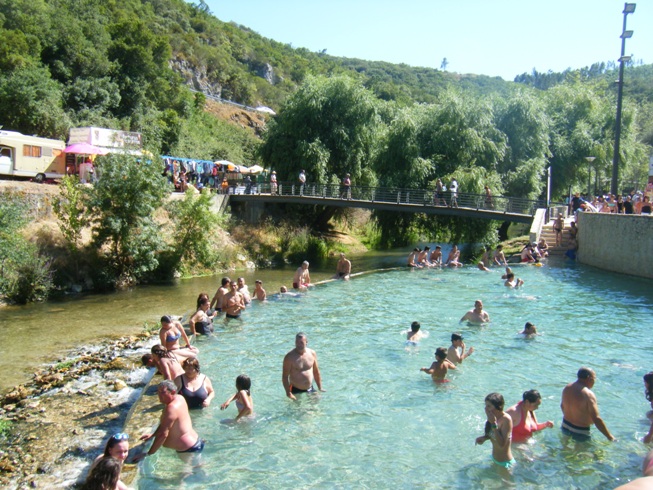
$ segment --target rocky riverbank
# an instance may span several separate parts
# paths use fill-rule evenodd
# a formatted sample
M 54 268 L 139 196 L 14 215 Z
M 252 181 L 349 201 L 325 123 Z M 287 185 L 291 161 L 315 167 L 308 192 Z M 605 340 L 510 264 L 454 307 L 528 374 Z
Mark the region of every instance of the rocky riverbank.
M 140 357 L 156 339 L 152 337 L 155 332 L 144 332 L 137 336 L 105 341 L 96 346 L 77 349 L 58 362 L 35 373 L 31 382 L 17 386 L 0 400 L 0 486 L 9 489 L 44 488 L 71 488 L 84 479 L 89 465 L 102 450 L 103 444 L 109 435 L 121 431 L 127 419 L 130 407 L 138 400 L 151 375 L 151 371 L 142 367 Z

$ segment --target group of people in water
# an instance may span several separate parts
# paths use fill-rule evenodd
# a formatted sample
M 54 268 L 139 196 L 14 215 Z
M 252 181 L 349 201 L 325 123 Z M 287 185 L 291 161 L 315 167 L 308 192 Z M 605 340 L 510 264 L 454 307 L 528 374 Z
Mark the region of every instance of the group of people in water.
M 133 463 L 154 454 L 162 447 L 174 450 L 181 459 L 192 463 L 203 450 L 205 442 L 193 428 L 190 410 L 210 407 L 215 395 L 211 381 L 200 369 L 199 350 L 191 343 L 187 332 L 179 320 L 166 315 L 161 318 L 160 343 L 153 346 L 150 354 L 143 355 L 143 364 L 156 368 L 163 378 L 157 389 L 158 398 L 164 407 L 157 430 L 140 438 L 144 441 L 153 440 L 148 451 L 139 453 Z M 524 392 L 520 401 L 506 410 L 503 396 L 495 391 L 484 398 L 485 424 L 484 433 L 474 440 L 479 446 L 490 440 L 492 447 L 492 460 L 498 467 L 510 470 L 516 463 L 512 453 L 512 444 L 527 441 L 537 431 L 554 427 L 553 421 L 538 422 L 535 412 L 543 400 L 538 390 L 531 389 Z M 560 425 L 562 433 L 578 441 L 590 440 L 590 426 L 594 426 L 610 441 L 616 440 L 599 414 L 597 398 L 592 391 L 596 378 L 595 371 L 582 366 L 577 373 L 577 379 L 563 388 L 561 399 L 563 418 Z M 264 301 L 267 297 L 261 281 L 257 280 L 255 292 L 250 294 L 243 278 L 233 281 L 225 277 L 212 299 L 205 292 L 198 295 L 196 312 L 189 318 L 188 327 L 191 335 L 206 335 L 213 332 L 212 320 L 224 313 L 225 322 L 239 318 L 246 305 L 253 301 Z M 282 383 L 286 396 L 293 401 L 302 395 L 324 390 L 316 352 L 308 347 L 308 336 L 300 331 L 295 338 L 295 346 L 283 358 Z M 88 475 L 86 488 L 126 489 L 120 480 L 120 470 L 129 453 L 128 434 L 117 433 L 108 440 L 104 453 L 97 458 Z M 447 374 L 475 352 L 474 347 L 467 347 L 461 332 L 452 332 L 450 347 L 437 347 L 434 362 L 429 366 L 419 370 L 426 373 L 437 383 L 448 383 Z M 237 408 L 236 421 L 253 416 L 254 410 L 250 378 L 243 373 L 235 379 L 235 392 L 219 407 L 225 411 L 233 402 Z M 490 322 L 490 317 L 479 298 L 459 322 L 482 326 Z M 417 267 L 431 267 L 425 263 L 442 263 L 441 246 L 431 254 L 428 247 L 414 250 L 413 261 Z M 308 262 L 303 262 L 293 277 L 293 288 L 301 292 L 311 286 Z M 408 345 L 417 345 L 428 335 L 416 320 L 405 334 Z M 351 262 L 341 253 L 334 278 L 348 280 L 351 273 Z M 644 376 L 646 395 L 653 408 L 653 371 Z M 528 339 L 538 335 L 537 327 L 529 321 L 519 333 Z M 507 266 L 500 245 L 491 257 L 493 264 Z M 653 464 L 645 468 L 645 478 L 653 482 Z M 456 246 L 445 263 L 459 261 Z M 515 281 L 513 272 L 506 266 L 506 283 Z M 653 423 L 643 442 L 653 442 Z M 278 295 L 291 294 L 283 286 Z M 622 488 L 637 488 L 634 481 Z M 484 255 L 490 258 L 490 251 L 486 248 Z M 653 461 L 650 453 L 647 459 Z

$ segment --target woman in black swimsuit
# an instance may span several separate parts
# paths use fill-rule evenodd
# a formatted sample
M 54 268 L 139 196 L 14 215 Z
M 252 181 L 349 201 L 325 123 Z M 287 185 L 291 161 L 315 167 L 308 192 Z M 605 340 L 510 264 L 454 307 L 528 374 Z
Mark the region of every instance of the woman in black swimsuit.
M 208 297 L 200 299 L 198 309 L 194 315 L 189 319 L 189 325 L 192 335 L 200 334 L 203 335 L 208 335 L 214 331 L 213 323 L 212 323 L 215 313 L 209 315 L 208 311 L 210 307 L 210 301 Z
M 197 358 L 188 358 L 181 364 L 185 373 L 177 377 L 174 381 L 178 389 L 178 393 L 184 397 L 190 409 L 197 408 L 203 408 L 209 406 L 215 394 L 210 380 L 207 376 L 200 374 L 200 365 Z

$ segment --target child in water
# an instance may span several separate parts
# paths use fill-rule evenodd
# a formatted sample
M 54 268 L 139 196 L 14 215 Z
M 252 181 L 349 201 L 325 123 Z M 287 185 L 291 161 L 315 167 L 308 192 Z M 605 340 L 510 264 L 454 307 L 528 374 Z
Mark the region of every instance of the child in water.
M 436 349 L 435 354 L 436 361 L 428 368 L 421 368 L 420 370 L 431 375 L 433 381 L 441 383 L 448 382 L 445 378 L 449 369 L 456 369 L 456 366 L 451 361 L 447 360 L 447 349 L 444 347 L 440 347 Z
M 250 393 L 251 381 L 248 375 L 241 374 L 236 379 L 236 384 L 237 392 L 221 405 L 221 410 L 225 410 L 233 400 L 235 401 L 239 412 L 235 420 L 237 421 L 242 418 L 253 414 L 253 401 Z

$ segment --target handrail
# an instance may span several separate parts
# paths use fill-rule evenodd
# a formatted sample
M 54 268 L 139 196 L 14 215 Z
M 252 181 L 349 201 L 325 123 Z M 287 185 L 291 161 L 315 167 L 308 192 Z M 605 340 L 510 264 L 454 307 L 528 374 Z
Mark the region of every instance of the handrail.
M 235 186 L 232 180 L 229 191 L 232 194 L 244 194 L 265 195 L 285 197 L 307 197 L 328 200 L 340 200 L 363 201 L 375 203 L 386 203 L 449 207 L 491 211 L 502 213 L 520 214 L 534 216 L 537 210 L 545 206 L 545 202 L 541 200 L 531 200 L 517 197 L 501 196 L 494 196 L 488 197 L 484 194 L 465 193 L 459 192 L 452 206 L 452 195 L 450 191 L 445 192 L 439 197 L 434 190 L 409 188 L 385 187 L 351 186 L 347 192 L 341 184 L 330 184 L 306 183 L 302 186 L 297 182 L 278 182 L 275 188 L 270 182 L 248 184 L 244 181 L 238 181 Z

